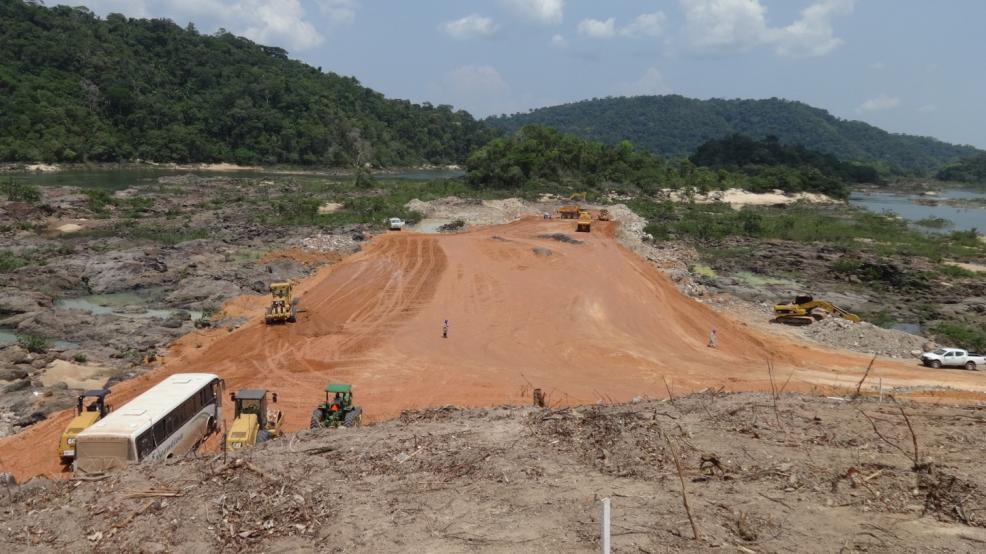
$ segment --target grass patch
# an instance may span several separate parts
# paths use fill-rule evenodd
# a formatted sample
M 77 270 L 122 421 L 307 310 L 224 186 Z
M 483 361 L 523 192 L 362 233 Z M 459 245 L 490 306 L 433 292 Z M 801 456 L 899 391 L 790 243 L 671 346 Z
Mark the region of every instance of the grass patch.
M 980 352 L 986 351 L 986 329 L 955 323 L 940 323 L 932 328 L 931 332 L 937 341 L 969 350 Z
M 695 264 L 689 268 L 691 273 L 711 278 L 715 278 L 717 275 L 715 271 L 712 267 L 700 264 Z
M 934 229 L 941 229 L 952 226 L 953 222 L 947 219 L 938 217 L 929 217 L 915 221 L 914 224 L 922 227 Z
M 978 277 L 977 273 L 958 266 L 948 264 L 944 264 L 937 267 L 938 272 L 945 276 L 958 279 L 965 278 L 969 278 Z
M 37 186 L 25 183 L 15 181 L 10 177 L 6 182 L 0 183 L 0 194 L 3 194 L 7 200 L 15 202 L 24 202 L 35 203 L 41 201 L 41 195 L 40 190 Z
M 28 261 L 8 251 L 0 250 L 0 273 L 10 272 L 27 265 Z
M 29 334 L 17 335 L 17 341 L 20 346 L 30 352 L 40 354 L 45 354 L 50 346 L 49 342 L 44 336 Z

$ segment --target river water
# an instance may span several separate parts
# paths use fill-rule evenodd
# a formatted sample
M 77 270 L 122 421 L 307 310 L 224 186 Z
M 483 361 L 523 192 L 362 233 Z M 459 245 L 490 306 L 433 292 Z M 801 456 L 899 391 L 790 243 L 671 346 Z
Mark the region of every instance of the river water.
M 915 225 L 915 228 L 938 232 L 948 232 L 958 230 L 978 229 L 980 233 L 986 232 L 986 191 L 974 191 L 959 189 L 944 189 L 933 195 L 924 195 L 917 193 L 902 194 L 890 192 L 858 191 L 851 194 L 849 204 L 878 213 L 890 211 L 913 223 L 922 219 L 940 218 L 952 223 L 940 229 L 927 228 Z

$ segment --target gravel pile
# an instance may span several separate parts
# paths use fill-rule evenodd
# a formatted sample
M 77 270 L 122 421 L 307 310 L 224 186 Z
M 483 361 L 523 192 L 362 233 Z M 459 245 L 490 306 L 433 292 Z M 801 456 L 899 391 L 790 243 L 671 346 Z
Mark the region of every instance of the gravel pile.
M 867 322 L 854 323 L 840 318 L 827 318 L 810 325 L 799 328 L 805 336 L 821 343 L 849 350 L 896 358 L 908 358 L 917 357 L 928 345 L 929 339 L 901 331 L 882 328 Z
M 545 211 L 536 205 L 517 198 L 512 198 L 501 200 L 486 200 L 480 201 L 455 197 L 448 197 L 426 202 L 414 199 L 404 206 L 411 210 L 419 212 L 429 218 L 444 219 L 463 219 L 467 225 L 487 225 L 507 223 L 528 215 L 538 215 Z
M 361 236 L 355 237 L 349 234 L 342 235 L 336 234 L 320 234 L 301 239 L 301 246 L 306 249 L 321 252 L 354 252 L 360 249 L 359 242 L 364 238 Z

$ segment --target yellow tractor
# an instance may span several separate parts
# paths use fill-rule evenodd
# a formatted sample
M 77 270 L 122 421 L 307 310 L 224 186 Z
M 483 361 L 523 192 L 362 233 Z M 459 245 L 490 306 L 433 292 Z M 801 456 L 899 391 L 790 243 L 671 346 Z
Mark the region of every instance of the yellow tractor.
M 267 405 L 268 390 L 264 389 L 243 389 L 229 395 L 234 404 L 234 421 L 227 434 L 226 443 L 226 451 L 232 451 L 253 446 L 282 435 L 281 425 L 283 420 L 283 415 L 281 411 Z M 273 404 L 277 404 L 277 393 L 271 393 L 271 400 Z
M 590 212 L 586 210 L 580 210 L 576 228 L 576 232 L 590 232 L 592 219 Z
M 104 417 L 111 411 L 111 407 L 106 404 L 105 398 L 109 393 L 109 389 L 99 389 L 97 390 L 87 390 L 78 396 L 75 416 L 70 422 L 62 435 L 59 443 L 58 452 L 61 462 L 65 465 L 71 465 L 75 457 L 75 444 L 77 435 Z
M 270 292 L 272 296 L 272 300 L 271 305 L 265 310 L 265 323 L 269 325 L 277 323 L 294 322 L 297 320 L 297 312 L 296 299 L 292 299 L 292 284 L 289 282 L 275 282 L 270 285 Z
M 824 300 L 816 300 L 811 296 L 805 295 L 796 297 L 793 303 L 774 305 L 774 311 L 775 317 L 772 321 L 776 323 L 782 323 L 792 325 L 808 325 L 824 318 L 826 314 L 839 317 L 855 323 L 861 322 L 861 317 Z
M 576 219 L 581 211 L 579 205 L 567 205 L 560 207 L 558 211 L 561 219 Z

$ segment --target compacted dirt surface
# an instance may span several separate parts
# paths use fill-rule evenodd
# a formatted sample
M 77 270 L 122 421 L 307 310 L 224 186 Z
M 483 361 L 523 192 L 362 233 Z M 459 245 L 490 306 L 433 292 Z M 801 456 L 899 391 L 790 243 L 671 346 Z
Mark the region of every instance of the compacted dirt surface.
M 269 442 L 230 458 L 212 454 L 133 467 L 97 481 L 34 480 L 0 489 L 0 551 L 9 552 L 528 552 L 599 552 L 600 498 L 610 498 L 613 552 L 981 552 L 986 545 L 986 486 L 980 462 L 986 454 L 980 435 L 986 419 L 982 409 L 860 399 L 708 391 L 670 401 L 647 401 L 550 409 L 503 407 L 462 410 L 450 407 L 408 412 L 393 420 L 360 428 L 305 431 Z M 694 528 L 681 500 L 684 486 Z
M 173 372 L 214 372 L 224 378 L 229 392 L 244 387 L 265 387 L 278 392 L 287 431 L 304 429 L 328 382 L 350 383 L 368 421 L 386 421 L 405 410 L 450 404 L 469 406 L 528 403 L 532 388 L 542 388 L 552 406 L 666 397 L 704 389 L 830 393 L 854 389 L 871 357 L 833 350 L 749 327 L 682 294 L 665 275 L 614 239 L 617 223 L 594 222 L 592 233 L 574 233 L 574 221 L 530 219 L 449 235 L 390 233 L 373 238 L 361 251 L 315 273 L 296 287 L 302 311 L 297 323 L 265 327 L 262 318 L 266 297 L 244 295 L 222 306 L 226 315 L 246 317 L 248 322 L 234 329 L 218 328 L 186 335 L 171 347 L 159 370 L 115 386 L 110 399 L 117 407 Z M 967 402 L 981 400 L 986 384 L 978 372 L 922 369 L 913 361 L 876 359 L 864 391 L 872 394 L 878 381 L 886 393 Z M 14 436 L 0 440 L 0 472 L 11 472 L 20 480 L 35 475 L 64 475 L 55 457 L 56 442 L 71 413 L 62 411 Z M 711 329 L 718 331 L 717 348 L 706 346 Z M 442 320 L 449 319 L 449 337 L 441 337 Z M 228 403 L 224 407 L 227 424 L 232 416 Z

